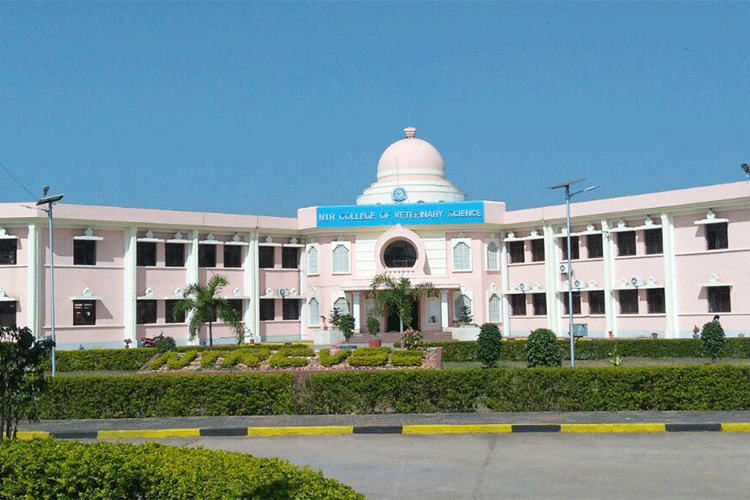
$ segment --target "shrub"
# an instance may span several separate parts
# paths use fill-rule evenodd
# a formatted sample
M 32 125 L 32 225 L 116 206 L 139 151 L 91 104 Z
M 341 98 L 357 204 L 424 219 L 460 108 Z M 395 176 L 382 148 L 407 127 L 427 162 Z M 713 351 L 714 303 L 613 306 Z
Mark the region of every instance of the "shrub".
M 161 353 L 169 351 L 176 351 L 176 344 L 175 340 L 171 337 L 167 336 L 167 337 L 160 336 L 156 342 L 155 347 L 158 353 Z
M 101 442 L 88 444 L 77 442 L 38 439 L 29 441 L 0 443 L 0 498 L 162 499 L 195 499 L 216 500 L 229 498 L 266 499 L 275 500 L 297 498 L 324 498 L 332 500 L 365 500 L 364 496 L 335 480 L 326 478 L 319 472 L 306 468 L 299 468 L 284 460 L 198 448 L 191 449 L 148 443 L 140 445 Z
M 269 360 L 269 366 L 276 368 L 297 368 L 306 366 L 309 361 L 307 357 L 314 355 L 314 351 L 308 347 L 287 347 L 279 349 Z
M 401 336 L 404 347 L 408 350 L 412 350 L 421 349 L 424 347 L 423 336 L 421 332 L 413 330 L 409 327 Z
M 380 324 L 377 318 L 373 316 L 368 316 L 366 323 L 366 327 L 369 334 L 374 337 L 380 332 Z
M 385 366 L 388 360 L 388 353 L 390 352 L 390 348 L 386 347 L 368 347 L 355 349 L 351 356 L 347 359 L 350 366 L 362 367 Z
M 477 348 L 476 358 L 486 367 L 496 367 L 498 359 L 500 355 L 502 346 L 501 339 L 501 334 L 496 324 L 487 323 L 481 326 L 479 337 L 476 344 Z
M 719 358 L 725 344 L 725 334 L 723 329 L 718 321 L 712 321 L 704 324 L 700 336 L 703 353 L 710 356 L 713 362 L 716 362 Z
M 205 369 L 207 368 L 214 367 L 216 360 L 220 355 L 225 354 L 221 351 L 217 350 L 211 350 L 207 351 L 203 351 L 201 355 L 201 368 Z
M 319 353 L 319 361 L 322 366 L 329 367 L 339 364 L 344 360 L 351 355 L 352 349 L 343 349 L 339 350 L 335 355 L 331 355 L 329 349 L 321 349 Z
M 170 359 L 171 353 L 169 352 L 164 352 L 149 363 L 148 368 L 150 370 L 157 370 L 166 364 L 167 364 L 169 357 Z
M 230 368 L 236 366 L 239 362 L 250 368 L 254 368 L 259 366 L 260 361 L 257 355 L 260 351 L 259 350 L 243 349 L 237 349 L 226 355 L 221 364 L 221 368 Z
M 526 358 L 528 367 L 544 367 L 561 366 L 563 355 L 563 350 L 558 342 L 554 333 L 548 329 L 542 328 L 532 331 L 528 338 L 526 348 Z
M 178 352 L 170 352 L 167 360 L 167 364 L 170 370 L 178 370 L 183 368 L 191 363 L 196 359 L 198 355 L 198 351 L 194 349 L 185 353 L 180 357 Z
M 392 351 L 390 361 L 392 366 L 421 366 L 424 358 L 424 351 Z
M 61 372 L 108 370 L 123 371 L 137 371 L 157 352 L 155 348 L 132 348 L 128 349 L 95 349 L 73 350 L 56 350 L 56 371 Z M 50 361 L 45 360 L 45 370 L 51 369 Z

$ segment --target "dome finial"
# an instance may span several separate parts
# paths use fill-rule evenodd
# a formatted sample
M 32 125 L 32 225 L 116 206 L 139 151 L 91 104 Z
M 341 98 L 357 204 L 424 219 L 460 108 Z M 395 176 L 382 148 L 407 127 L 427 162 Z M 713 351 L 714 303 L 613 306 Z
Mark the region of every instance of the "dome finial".
M 404 131 L 407 139 L 408 138 L 414 138 L 416 133 L 416 128 L 412 127 L 408 127 L 404 129 Z

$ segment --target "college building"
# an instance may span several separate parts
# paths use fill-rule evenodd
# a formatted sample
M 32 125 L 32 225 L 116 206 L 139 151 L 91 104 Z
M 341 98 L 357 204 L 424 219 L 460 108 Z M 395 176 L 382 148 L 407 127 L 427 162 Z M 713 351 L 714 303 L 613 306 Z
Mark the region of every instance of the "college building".
M 407 127 L 404 137 L 387 147 L 378 161 L 376 180 L 350 205 L 299 208 L 296 218 L 94 206 L 61 203 L 54 205 L 55 326 L 59 349 L 121 347 L 162 333 L 189 344 L 186 319 L 173 317 L 172 310 L 190 283 L 205 284 L 214 274 L 224 275 L 230 283 L 220 291 L 242 313 L 248 341 L 312 341 L 325 327 L 332 308 L 354 315 L 357 330 L 362 330 L 374 304 L 369 292 L 374 275 L 408 278 L 412 284 L 431 282 L 438 293 L 414 305 L 414 325 L 430 339 L 458 336 L 457 313 L 466 305 L 476 324 L 496 323 L 505 336 L 520 337 L 541 326 L 566 337 L 568 329 L 568 286 L 572 283 L 574 323 L 586 325 L 588 336 L 687 338 L 717 313 L 728 336 L 740 335 L 750 322 L 750 185 L 747 181 L 627 197 L 578 202 L 571 206 L 571 269 L 567 264 L 566 205 L 507 211 L 503 201 L 471 201 L 446 178 L 445 164 L 438 150 Z M 0 203 L 0 325 L 29 326 L 39 338 L 50 334 L 50 258 L 47 215 L 43 209 L 20 203 Z M 214 324 L 214 338 L 229 343 L 233 335 L 229 325 Z M 398 331 L 397 317 L 379 317 L 383 331 Z

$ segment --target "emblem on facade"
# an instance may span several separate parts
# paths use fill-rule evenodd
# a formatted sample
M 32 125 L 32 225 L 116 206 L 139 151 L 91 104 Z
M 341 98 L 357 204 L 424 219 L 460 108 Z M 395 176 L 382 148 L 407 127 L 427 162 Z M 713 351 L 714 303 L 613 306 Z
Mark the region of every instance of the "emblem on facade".
M 406 201 L 407 197 L 407 194 L 405 189 L 401 187 L 398 187 L 393 190 L 392 195 L 392 200 L 398 203 L 405 201 Z

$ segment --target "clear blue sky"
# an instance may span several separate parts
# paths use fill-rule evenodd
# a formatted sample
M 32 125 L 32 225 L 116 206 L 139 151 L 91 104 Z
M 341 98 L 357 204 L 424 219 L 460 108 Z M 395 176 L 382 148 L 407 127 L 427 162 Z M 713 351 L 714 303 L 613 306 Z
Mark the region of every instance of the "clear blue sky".
M 202 3 L 71 3 L 0 3 L 0 161 L 39 197 L 44 184 L 73 203 L 292 216 L 300 206 L 355 203 L 356 196 L 374 181 L 379 154 L 411 125 L 443 154 L 448 178 L 472 199 L 502 200 L 512 209 L 562 203 L 562 194 L 546 187 L 579 176 L 603 187 L 576 199 L 593 199 L 745 180 L 740 164 L 750 161 L 750 2 L 603 3 L 423 3 Z M 31 197 L 0 170 L 0 201 L 27 201 Z

